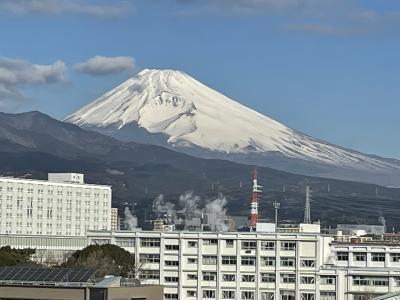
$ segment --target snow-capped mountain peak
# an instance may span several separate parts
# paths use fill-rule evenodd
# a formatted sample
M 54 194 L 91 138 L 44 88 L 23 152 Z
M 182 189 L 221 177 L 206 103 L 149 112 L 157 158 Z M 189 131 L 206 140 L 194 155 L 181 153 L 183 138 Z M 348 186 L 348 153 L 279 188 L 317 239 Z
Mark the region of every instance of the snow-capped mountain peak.
M 213 152 L 244 155 L 267 154 L 274 154 L 287 158 L 346 168 L 355 168 L 369 171 L 387 169 L 399 169 L 400 166 L 387 160 L 362 154 L 358 152 L 335 146 L 300 133 L 229 98 L 210 88 L 181 71 L 145 69 L 136 75 L 66 118 L 66 121 L 85 127 L 89 127 L 97 129 L 106 128 L 113 128 L 117 131 L 125 127 L 134 125 L 144 130 L 149 134 L 161 134 L 166 136 L 168 144 L 175 147 L 182 147 L 207 150 Z

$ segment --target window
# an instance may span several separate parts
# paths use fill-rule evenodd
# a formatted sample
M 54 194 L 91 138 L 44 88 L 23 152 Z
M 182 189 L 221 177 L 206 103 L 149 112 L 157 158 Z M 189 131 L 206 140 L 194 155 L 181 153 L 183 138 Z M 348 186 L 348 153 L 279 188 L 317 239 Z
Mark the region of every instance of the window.
M 320 300 L 336 300 L 336 294 L 335 292 L 331 292 L 321 291 L 320 294 Z
M 366 253 L 360 252 L 357 252 L 353 253 L 354 262 L 355 261 L 366 261 Z
M 399 287 L 400 285 L 400 277 L 394 277 L 394 283 L 396 284 L 393 284 L 397 287 Z
M 225 265 L 236 265 L 237 261 L 236 256 L 222 256 L 222 264 Z
M 268 283 L 274 283 L 276 279 L 276 277 L 275 273 L 261 273 L 261 282 Z
M 216 239 L 205 239 L 203 242 L 204 245 L 216 245 L 218 244 L 218 240 Z
M 179 266 L 179 261 L 171 260 L 166 260 L 165 262 L 165 266 Z
M 295 283 L 296 279 L 295 274 L 281 274 L 281 283 Z
M 179 245 L 165 245 L 165 250 L 170 251 L 175 251 L 179 250 Z
M 400 253 L 391 253 L 390 256 L 391 262 L 400 262 Z
M 235 274 L 222 274 L 222 281 L 227 282 L 231 282 L 235 281 Z
M 142 238 L 141 241 L 141 247 L 159 247 L 160 245 L 160 239 L 156 238 Z
M 215 298 L 215 294 L 216 294 L 215 290 L 203 290 L 203 298 L 208 299 L 213 299 Z
M 230 239 L 228 240 L 226 240 L 225 243 L 227 248 L 233 248 L 234 246 L 234 240 Z
M 235 296 L 235 291 L 231 290 L 223 290 L 222 293 L 222 299 L 236 299 Z
M 178 280 L 179 282 L 178 277 L 164 277 L 164 281 L 168 283 L 174 282 L 178 282 Z
M 290 257 L 281 257 L 281 259 L 280 263 L 281 267 L 294 267 L 296 262 L 295 259 L 296 258 Z
M 217 263 L 217 257 L 215 256 L 203 256 L 203 261 L 201 262 L 205 265 L 216 265 Z
M 203 272 L 203 275 L 202 276 L 204 281 L 216 281 L 216 279 L 217 273 L 215 272 Z
M 188 247 L 195 248 L 199 247 L 198 246 L 198 242 L 196 241 L 188 241 Z
M 264 266 L 275 266 L 275 257 L 261 257 L 261 265 Z
M 337 260 L 340 261 L 348 261 L 348 252 L 337 252 Z
M 336 277 L 334 276 L 321 276 L 320 279 L 320 284 L 323 285 L 335 285 L 336 283 Z
M 281 242 L 281 250 L 286 251 L 291 251 L 296 249 L 296 242 L 292 242 L 285 241 Z
M 281 299 L 282 300 L 295 300 L 295 292 L 293 291 L 280 291 Z
M 275 242 L 271 241 L 265 241 L 261 242 L 261 250 L 275 250 Z
M 256 262 L 256 258 L 252 256 L 242 256 L 241 259 L 241 265 L 244 265 L 255 266 Z
M 255 299 L 254 296 L 255 293 L 252 291 L 242 291 L 241 294 L 241 298 L 242 300 L 249 299 Z
M 159 278 L 159 271 L 157 270 L 141 270 L 139 273 L 139 278 L 143 280 L 149 280 L 147 279 L 154 280 L 158 280 Z
M 164 299 L 166 299 L 177 300 L 178 298 L 178 294 L 170 293 L 165 293 L 164 295 Z
M 134 239 L 124 238 L 116 238 L 116 243 L 118 246 L 125 247 L 123 246 L 128 247 L 134 247 L 135 245 L 135 241 Z M 158 256 L 160 255 L 158 254 L 157 254 Z
M 256 241 L 242 241 L 242 250 L 251 250 L 256 249 Z
M 242 275 L 242 282 L 255 282 L 255 275 L 251 275 L 245 274 L 246 275 Z
M 197 274 L 187 274 L 187 280 L 197 280 L 198 278 Z
M 189 257 L 187 260 L 187 263 L 190 264 L 197 264 L 197 258 L 193 258 Z
M 375 262 L 384 262 L 385 260 L 385 253 L 372 253 L 371 256 L 371 260 Z
M 378 277 L 360 276 L 353 276 L 353 284 L 359 286 L 388 286 L 389 282 L 389 278 L 387 277 Z
M 303 259 L 302 261 L 301 259 L 301 267 L 307 268 L 311 268 L 315 267 L 315 260 L 311 259 L 306 259 L 308 260 Z
M 195 290 L 187 290 L 187 297 L 197 297 L 197 291 Z
M 303 284 L 314 284 L 315 282 L 315 277 L 313 276 L 301 276 L 300 279 L 300 283 Z
M 141 263 L 159 263 L 160 261 L 160 255 L 158 254 L 140 254 L 140 259 L 139 259 Z
M 272 292 L 261 292 L 261 300 L 274 300 L 274 293 Z
M 315 298 L 315 294 L 313 293 L 301 293 L 300 295 L 300 299 L 303 300 L 314 300 Z

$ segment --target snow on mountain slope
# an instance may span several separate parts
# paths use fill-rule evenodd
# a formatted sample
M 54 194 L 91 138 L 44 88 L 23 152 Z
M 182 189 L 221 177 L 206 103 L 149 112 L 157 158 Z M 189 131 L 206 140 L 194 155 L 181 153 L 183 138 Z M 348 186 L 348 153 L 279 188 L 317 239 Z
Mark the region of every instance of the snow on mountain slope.
M 277 153 L 286 157 L 346 168 L 354 168 L 367 171 L 400 170 L 400 164 L 339 147 L 313 138 L 295 131 L 272 119 L 246 107 L 214 90 L 206 86 L 183 72 L 168 70 L 150 70 L 146 69 L 79 110 L 64 120 L 83 127 L 100 128 L 113 127 L 117 131 L 131 124 L 135 124 L 151 133 L 161 133 L 167 135 L 169 144 L 179 147 L 197 147 L 208 150 L 232 154 Z

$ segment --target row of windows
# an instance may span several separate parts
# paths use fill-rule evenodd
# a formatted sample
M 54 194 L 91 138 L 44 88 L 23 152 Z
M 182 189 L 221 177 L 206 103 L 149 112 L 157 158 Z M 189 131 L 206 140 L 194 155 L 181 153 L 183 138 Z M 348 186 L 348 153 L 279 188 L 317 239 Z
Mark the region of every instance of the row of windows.
M 257 246 L 257 241 L 253 240 L 247 240 L 241 242 L 241 246 L 243 250 L 255 250 Z M 279 248 L 283 251 L 291 251 L 296 249 L 296 242 L 286 241 L 282 241 L 281 244 L 281 248 Z M 273 241 L 261 241 L 261 250 L 275 250 L 275 242 Z M 216 239 L 207 239 L 203 240 L 203 245 L 218 245 L 218 240 Z M 225 245 L 228 249 L 234 247 L 234 240 L 228 239 L 230 240 L 223 240 L 225 241 Z M 199 242 L 195 241 L 188 241 L 188 247 L 197 247 Z
M 77 190 L 74 194 L 70 189 L 72 188 L 64 188 L 60 187 L 52 189 L 48 187 L 47 191 L 42 188 L 27 188 L 19 187 L 15 188 L 11 186 L 5 187 L 0 185 L 0 193 L 5 192 L 11 192 L 15 191 L 20 193 L 25 191 L 28 193 L 34 193 L 36 189 L 37 194 L 42 194 L 46 193 L 51 195 L 55 194 L 62 195 L 66 192 L 67 196 L 72 196 L 73 194 L 77 196 L 82 196 L 82 192 Z M 87 191 L 83 194 L 87 197 L 89 197 L 93 195 L 94 197 L 98 198 L 102 195 L 99 193 L 93 193 L 93 191 Z M 109 197 L 109 193 L 104 193 L 102 197 L 107 198 Z
M 141 247 L 160 247 L 160 239 L 156 238 L 141 238 Z M 296 242 L 285 241 L 280 242 L 282 252 L 283 251 L 291 251 L 296 249 Z M 256 249 L 257 241 L 242 241 L 242 250 L 251 250 Z M 261 241 L 261 250 L 275 250 L 275 241 Z M 218 245 L 218 239 L 203 239 L 203 245 Z M 188 240 L 187 243 L 188 248 L 198 248 L 198 240 Z M 165 248 L 167 250 L 179 250 L 179 245 L 166 245 Z M 224 245 L 228 248 L 234 247 L 234 240 L 224 240 L 226 244 Z
M 387 277 L 378 277 L 360 276 L 353 276 L 353 285 L 360 286 L 388 286 L 389 284 L 389 278 Z
M 221 290 L 221 299 L 237 299 L 235 290 Z M 320 300 L 336 300 L 336 292 L 330 292 L 320 291 Z M 281 291 L 281 300 L 295 300 L 295 291 Z M 214 299 L 216 296 L 216 291 L 214 290 L 204 289 L 202 292 L 202 298 L 209 299 Z M 261 292 L 261 300 L 275 300 L 275 292 Z M 241 291 L 241 299 L 255 299 L 254 291 Z M 300 300 L 315 300 L 315 294 L 313 293 L 300 293 Z M 164 296 L 165 299 L 178 299 L 178 294 L 169 293 L 165 293 Z M 187 290 L 186 296 L 190 298 L 193 297 L 197 297 L 197 290 Z
M 382 252 L 374 252 L 376 253 L 371 253 L 371 261 L 376 262 L 385 262 L 386 258 L 386 254 Z M 367 253 L 365 252 L 353 252 L 353 260 L 356 261 L 366 261 L 367 259 Z M 337 260 L 340 261 L 348 261 L 349 259 L 349 252 L 337 252 Z M 390 262 L 400 262 L 400 253 L 391 253 L 389 254 L 390 258 Z
M 232 299 L 251 300 L 255 299 L 255 291 L 241 291 L 239 296 L 241 297 L 239 299 L 236 295 L 236 290 L 221 290 L 221 299 Z M 280 300 L 295 300 L 295 293 L 296 292 L 292 291 L 280 290 Z M 217 291 L 210 289 L 202 289 L 202 299 L 215 299 Z M 333 292 L 321 292 L 320 295 L 322 300 L 333 300 L 336 298 L 336 294 Z M 274 292 L 261 292 L 261 300 L 274 300 L 275 296 Z M 300 300 L 315 300 L 315 293 L 300 293 Z M 197 297 L 197 290 L 187 290 L 187 297 Z M 178 294 L 164 294 L 164 299 L 178 299 Z
M 142 270 L 140 276 L 144 279 L 159 279 L 159 270 Z M 276 273 L 260 273 L 261 282 L 266 283 L 276 283 Z M 296 283 L 296 274 L 280 274 L 280 283 Z M 204 271 L 202 274 L 202 281 L 216 281 L 217 277 L 217 272 Z M 320 284 L 325 285 L 334 285 L 336 281 L 335 276 L 321 276 L 320 280 Z M 305 276 L 300 276 L 300 284 L 315 284 L 315 276 Z M 236 274 L 226 274 L 222 273 L 222 282 L 236 282 Z M 241 282 L 255 282 L 255 274 L 241 274 Z M 198 280 L 198 276 L 197 273 L 189 273 L 185 275 L 187 280 Z M 174 281 L 165 281 L 168 282 L 178 282 L 178 278 Z
M 281 267 L 295 267 L 296 263 L 296 259 L 293 257 L 280 257 L 280 263 Z M 241 265 L 247 265 L 254 266 L 256 263 L 256 257 L 252 256 L 241 256 Z M 222 256 L 222 265 L 237 265 L 237 256 Z M 212 256 L 208 255 L 203 257 L 202 264 L 205 265 L 217 265 L 217 256 Z M 274 257 L 261 257 L 261 266 L 275 266 L 276 258 Z M 310 268 L 315 267 L 315 259 L 301 259 L 300 262 L 300 266 L 306 268 Z M 188 263 L 197 263 L 197 259 L 196 261 L 191 260 L 191 258 L 188 258 Z

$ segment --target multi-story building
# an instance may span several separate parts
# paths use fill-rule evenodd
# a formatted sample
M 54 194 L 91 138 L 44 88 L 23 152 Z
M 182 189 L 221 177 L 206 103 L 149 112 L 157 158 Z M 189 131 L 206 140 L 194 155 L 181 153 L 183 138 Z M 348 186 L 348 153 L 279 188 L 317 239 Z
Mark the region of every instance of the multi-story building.
M 336 243 L 332 237 L 314 233 L 278 233 L 232 232 L 217 233 L 207 232 L 151 232 L 147 231 L 127 232 L 118 232 L 90 231 L 88 235 L 88 244 L 112 243 L 121 246 L 135 255 L 139 271 L 138 276 L 143 283 L 164 285 L 165 299 L 215 299 L 296 300 L 363 300 L 390 292 L 400 291 L 400 245 L 364 245 Z
M 118 208 L 111 208 L 111 230 L 114 231 L 120 230 L 120 223 L 118 215 Z
M 49 173 L 47 181 L 5 177 L 0 177 L 0 246 L 10 246 L 16 248 L 36 248 L 35 259 L 41 262 L 54 263 L 64 260 L 72 252 L 84 248 L 87 244 L 86 231 L 91 230 L 111 230 L 111 186 L 84 184 L 84 174 L 68 173 Z
M 0 177 L 0 234 L 27 235 L 66 236 L 85 236 L 87 230 L 111 229 L 111 186 L 84 184 L 83 174 L 65 173 L 49 174 L 47 181 L 4 177 Z

